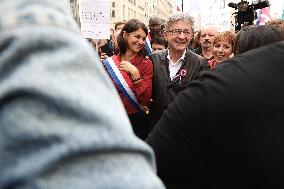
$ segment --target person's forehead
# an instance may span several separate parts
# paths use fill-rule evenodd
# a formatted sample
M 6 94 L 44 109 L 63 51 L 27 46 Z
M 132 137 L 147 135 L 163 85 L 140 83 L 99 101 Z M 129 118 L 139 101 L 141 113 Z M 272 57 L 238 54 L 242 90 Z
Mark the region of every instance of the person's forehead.
M 157 18 L 154 18 L 150 19 L 149 23 L 150 25 L 153 24 L 161 24 L 161 19 Z
M 192 27 L 190 23 L 182 20 L 177 20 L 179 21 L 176 21 L 170 24 L 169 28 L 172 29 L 191 29 Z
M 138 30 L 131 32 L 131 33 L 135 35 L 139 35 L 146 36 L 146 35 L 145 31 L 141 28 L 138 29 Z
M 201 30 L 201 35 L 204 34 L 217 34 L 217 29 L 215 28 L 204 28 L 202 29 Z
M 228 45 L 232 45 L 231 41 L 227 38 L 222 38 L 220 39 L 213 44 L 219 44 L 224 45 L 224 44 Z

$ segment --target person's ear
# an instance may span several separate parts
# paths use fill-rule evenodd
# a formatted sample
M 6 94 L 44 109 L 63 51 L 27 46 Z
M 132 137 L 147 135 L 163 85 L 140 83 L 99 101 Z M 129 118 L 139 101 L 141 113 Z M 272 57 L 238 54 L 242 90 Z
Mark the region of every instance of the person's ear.
M 189 41 L 192 41 L 194 37 L 192 36 L 194 35 L 191 36 Z
M 123 31 L 123 38 L 126 39 L 129 35 L 127 32 Z
M 167 41 L 168 41 L 168 32 L 164 31 L 163 34 L 164 39 Z

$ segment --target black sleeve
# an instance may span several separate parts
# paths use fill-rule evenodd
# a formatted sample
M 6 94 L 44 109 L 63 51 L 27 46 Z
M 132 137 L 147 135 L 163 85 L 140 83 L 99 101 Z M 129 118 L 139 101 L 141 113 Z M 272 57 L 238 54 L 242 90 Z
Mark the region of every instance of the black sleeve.
M 199 172 L 203 170 L 204 162 L 202 162 L 202 155 L 204 152 L 204 144 L 206 129 L 204 126 L 206 115 L 203 110 L 204 104 L 203 105 L 204 91 L 195 87 L 201 84 L 199 81 L 195 81 L 186 89 L 179 96 L 169 107 L 155 127 L 153 131 L 149 136 L 146 141 L 153 149 L 155 153 L 157 162 L 158 174 L 168 188 L 186 188 L 191 185 L 191 182 L 200 174 Z

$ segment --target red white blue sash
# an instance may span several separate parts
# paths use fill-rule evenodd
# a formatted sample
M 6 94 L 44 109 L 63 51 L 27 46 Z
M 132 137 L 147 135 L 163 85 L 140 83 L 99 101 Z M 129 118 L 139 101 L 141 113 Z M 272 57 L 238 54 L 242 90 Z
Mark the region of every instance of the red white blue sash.
M 152 53 L 151 42 L 151 38 L 150 33 L 149 33 L 146 38 L 146 47 L 147 53 L 148 55 Z
M 139 111 L 141 111 L 140 105 L 139 104 L 134 93 L 133 92 L 130 88 L 127 82 L 131 82 L 129 78 L 123 77 L 123 75 L 118 68 L 119 66 L 119 62 L 116 56 L 111 56 L 113 57 L 109 57 L 103 61 L 103 63 L 108 72 L 118 89 L 122 94 L 124 96 L 125 96 L 128 101 Z

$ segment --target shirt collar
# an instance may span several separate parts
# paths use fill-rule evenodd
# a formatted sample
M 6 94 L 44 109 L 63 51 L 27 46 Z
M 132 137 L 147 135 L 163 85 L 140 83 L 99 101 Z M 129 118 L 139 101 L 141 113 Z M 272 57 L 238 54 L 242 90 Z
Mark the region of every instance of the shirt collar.
M 186 49 L 185 49 L 182 55 L 178 61 L 177 62 L 183 61 L 185 57 L 186 51 Z M 172 61 L 170 57 L 170 53 L 168 49 L 168 53 L 167 58 L 171 63 Z

